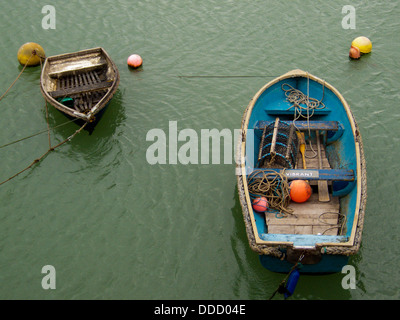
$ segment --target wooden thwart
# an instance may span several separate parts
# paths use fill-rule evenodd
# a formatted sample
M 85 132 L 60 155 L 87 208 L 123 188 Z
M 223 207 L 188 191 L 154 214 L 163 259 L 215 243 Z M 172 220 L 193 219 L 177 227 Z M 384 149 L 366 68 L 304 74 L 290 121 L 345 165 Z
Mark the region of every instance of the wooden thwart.
M 50 92 L 48 94 L 54 98 L 58 98 L 72 95 L 80 93 L 92 92 L 106 89 L 112 86 L 113 82 L 104 81 L 104 82 L 97 83 L 70 88 L 62 89 Z
M 85 73 L 105 68 L 108 64 L 104 61 L 88 66 L 79 67 L 71 69 L 68 69 L 60 71 L 51 72 L 49 73 L 49 77 L 54 78 L 62 78 L 67 76 L 74 75 L 81 73 Z

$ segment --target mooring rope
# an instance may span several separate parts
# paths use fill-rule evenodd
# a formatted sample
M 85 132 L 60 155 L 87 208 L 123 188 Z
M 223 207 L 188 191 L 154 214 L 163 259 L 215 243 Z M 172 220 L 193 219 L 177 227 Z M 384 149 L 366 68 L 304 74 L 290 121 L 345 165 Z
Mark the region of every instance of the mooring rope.
M 18 79 L 19 79 L 22 74 L 27 66 L 30 60 L 33 56 L 34 55 L 36 54 L 34 51 L 28 59 L 23 68 L 19 74 L 13 82 L 3 94 L 0 98 L 0 102 L 3 98 L 14 85 Z
M 50 141 L 49 142 L 50 145 L 48 150 L 42 155 L 38 158 L 34 160 L 31 164 L 22 170 L 2 182 L 0 182 L 0 186 L 1 185 L 9 181 L 25 171 L 29 169 L 35 164 L 39 162 L 44 158 L 52 151 L 69 141 L 76 135 L 81 132 L 88 123 L 89 122 L 85 122 L 82 126 L 71 135 L 63 141 L 52 147 Z
M 46 133 L 50 130 L 48 129 L 47 129 L 37 132 L 25 137 L 12 141 L 3 145 L 0 145 L 0 149 L 4 148 L 11 145 L 18 143 L 23 141 L 34 137 L 41 134 Z M 68 124 L 72 122 L 78 121 L 79 120 L 78 118 L 76 119 L 69 120 L 63 123 L 50 128 L 51 130 L 54 129 L 61 127 Z
M 281 282 L 278 287 L 273 293 L 269 299 L 270 301 L 279 291 L 279 293 L 284 294 L 286 291 L 285 285 L 289 277 L 294 270 L 300 266 L 301 266 L 301 262 L 303 259 L 305 255 L 305 251 L 303 251 L 299 257 L 299 258 L 296 263 L 292 266 L 289 272 L 284 278 Z
M 63 123 L 50 128 L 49 126 L 48 115 L 47 102 L 45 106 L 46 110 L 46 114 L 47 128 L 48 129 L 40 131 L 27 136 L 10 142 L 2 145 L 0 145 L 0 149 L 11 145 L 31 138 L 36 136 L 47 132 L 49 135 L 50 129 L 60 128 L 58 127 L 60 127 L 70 123 L 78 120 L 79 119 L 75 119 L 69 120 Z M 22 73 L 27 65 L 30 59 L 34 54 L 31 55 L 31 56 L 20 73 L 17 78 L 13 83 L 2 96 L 0 99 L 1 100 L 11 88 L 15 83 Z M 40 60 L 41 70 L 42 68 L 42 61 Z
M 86 122 L 77 130 L 71 135 L 63 141 L 52 147 L 51 142 L 50 131 L 47 102 L 45 100 L 46 118 L 47 126 L 47 130 L 40 132 L 18 140 L 4 145 L 0 147 L 1 148 L 29 138 L 45 132 L 48 132 L 48 137 L 49 149 L 43 154 L 38 158 L 34 159 L 32 163 L 22 170 L 18 172 L 9 178 L 1 182 L 0 181 L 0 185 L 1 185 L 11 180 L 32 167 L 35 164 L 39 162 L 43 159 L 52 151 L 69 141 L 84 129 L 89 122 Z M 32 56 L 36 54 L 34 51 L 18 76 L 11 85 L 6 91 L 0 98 L 0 100 L 5 96 L 18 79 L 28 64 Z M 40 64 L 42 69 L 42 63 L 40 58 Z M 69 121 L 63 124 L 62 125 L 76 120 Z
M 278 76 L 266 75 L 178 75 L 173 77 L 184 78 L 189 78 L 187 79 L 194 78 L 217 78 L 221 79 L 228 78 L 275 78 Z
M 263 169 L 265 170 L 256 170 L 251 173 L 248 178 L 248 188 L 250 195 L 254 198 L 257 196 L 264 196 L 268 199 L 269 208 L 277 210 L 282 217 L 288 214 L 292 214 L 293 210 L 289 209 L 288 206 L 290 202 L 290 193 L 288 180 L 284 172 L 280 173 L 273 170 Z

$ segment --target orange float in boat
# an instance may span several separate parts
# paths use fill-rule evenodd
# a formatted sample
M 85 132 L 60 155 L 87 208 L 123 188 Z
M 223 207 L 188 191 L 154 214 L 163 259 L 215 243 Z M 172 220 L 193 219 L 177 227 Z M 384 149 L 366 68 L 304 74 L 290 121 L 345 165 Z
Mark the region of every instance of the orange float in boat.
M 290 194 L 291 200 L 298 203 L 302 203 L 307 201 L 310 197 L 312 193 L 312 190 L 308 182 L 307 182 L 303 180 L 295 180 L 290 183 Z

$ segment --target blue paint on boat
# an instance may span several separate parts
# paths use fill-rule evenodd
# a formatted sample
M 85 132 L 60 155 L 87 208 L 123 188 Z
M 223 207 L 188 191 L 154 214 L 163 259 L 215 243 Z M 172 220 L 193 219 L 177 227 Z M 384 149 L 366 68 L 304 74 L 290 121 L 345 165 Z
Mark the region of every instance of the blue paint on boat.
M 307 264 L 303 265 L 298 271 L 302 274 L 319 274 L 336 273 L 341 272 L 343 267 L 348 264 L 349 257 L 341 255 L 340 256 L 328 255 L 322 255 L 321 261 L 317 264 Z M 294 264 L 291 263 L 286 260 L 282 260 L 278 258 L 272 256 L 264 255 L 260 255 L 259 257 L 261 265 L 267 269 L 273 272 L 282 273 L 289 273 L 292 268 Z
M 309 263 L 303 263 L 300 273 L 323 273 L 340 272 L 343 266 L 347 264 L 349 255 L 357 253 L 360 244 L 366 197 L 366 171 L 361 138 L 358 127 L 347 103 L 343 97 L 334 87 L 322 80 L 301 70 L 293 70 L 267 84 L 256 93 L 246 110 L 242 120 L 242 139 L 238 147 L 238 188 L 248 236 L 252 249 L 260 254 L 261 264 L 267 269 L 277 272 L 289 272 L 296 262 L 293 258 L 293 252 L 313 253 Z M 290 124 L 295 120 L 307 139 L 316 139 L 316 130 L 325 131 L 324 147 L 331 169 L 327 170 L 292 170 L 292 165 L 288 161 L 288 179 L 296 179 L 307 174 L 310 180 L 328 180 L 332 182 L 330 197 L 339 197 L 340 207 L 340 215 L 346 219 L 340 234 L 332 235 L 314 234 L 274 233 L 269 231 L 264 214 L 252 210 L 250 200 L 252 195 L 247 192 L 248 175 L 255 171 L 260 172 L 259 148 L 263 138 L 263 128 L 275 122 Z M 312 110 L 303 108 L 298 110 L 296 115 L 293 103 L 287 100 L 287 88 L 293 88 L 318 101 L 319 106 Z M 266 148 L 270 148 L 270 142 Z

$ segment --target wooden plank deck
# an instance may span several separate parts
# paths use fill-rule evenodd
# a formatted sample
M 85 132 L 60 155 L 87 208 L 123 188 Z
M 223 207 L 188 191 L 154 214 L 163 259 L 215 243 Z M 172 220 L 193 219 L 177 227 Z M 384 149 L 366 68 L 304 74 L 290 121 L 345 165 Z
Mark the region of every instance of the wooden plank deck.
M 338 197 L 330 197 L 330 202 L 320 202 L 317 193 L 313 193 L 309 200 L 304 203 L 296 203 L 292 202 L 289 206 L 289 208 L 293 209 L 293 214 L 283 218 L 277 218 L 275 214 L 267 211 L 265 218 L 268 229 L 268 233 L 281 234 L 310 234 L 337 235 L 338 231 L 337 227 L 338 222 L 339 206 L 340 208 Z
M 268 233 L 277 234 L 309 234 L 338 235 L 338 219 L 340 211 L 339 197 L 333 197 L 330 192 L 330 200 L 326 202 L 319 201 L 318 192 L 318 181 L 310 181 L 310 184 L 313 188 L 313 193 L 308 201 L 304 203 L 299 203 L 291 202 L 289 208 L 293 209 L 293 214 L 282 218 L 277 218 L 275 214 L 267 211 L 265 215 L 266 223 L 268 227 Z M 317 152 L 317 145 L 315 140 L 311 147 L 307 141 L 306 146 L 306 165 L 307 169 L 318 169 L 319 162 Z M 323 144 L 321 144 L 322 169 L 330 169 L 330 167 Z M 302 157 L 298 157 L 297 168 L 303 168 Z M 329 186 L 332 183 L 328 182 Z

